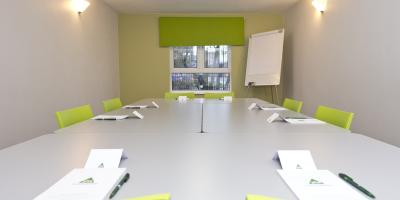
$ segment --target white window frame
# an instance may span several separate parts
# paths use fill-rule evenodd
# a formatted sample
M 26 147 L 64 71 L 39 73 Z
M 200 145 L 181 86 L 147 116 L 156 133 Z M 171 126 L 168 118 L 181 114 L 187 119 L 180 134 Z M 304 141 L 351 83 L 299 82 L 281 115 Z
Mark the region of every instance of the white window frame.
M 216 93 L 230 93 L 232 90 L 232 84 L 231 63 L 231 46 L 228 46 L 228 67 L 226 68 L 206 68 L 205 65 L 205 50 L 204 46 L 197 46 L 197 54 L 198 52 L 197 61 L 197 68 L 174 68 L 174 50 L 173 52 L 174 47 L 170 47 L 170 71 L 169 78 L 170 92 L 177 93 L 181 93 L 194 92 L 195 94 Z M 230 78 L 229 85 L 230 91 L 211 90 L 197 91 L 198 90 L 191 91 L 193 90 L 182 90 L 176 91 L 172 90 L 172 74 L 175 73 L 228 73 Z

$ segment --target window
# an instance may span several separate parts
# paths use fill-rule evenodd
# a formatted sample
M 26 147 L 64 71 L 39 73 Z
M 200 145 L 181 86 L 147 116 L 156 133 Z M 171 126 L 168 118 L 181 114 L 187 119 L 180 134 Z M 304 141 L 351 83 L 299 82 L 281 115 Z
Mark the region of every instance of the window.
M 170 59 L 171 73 L 170 77 L 171 91 L 176 92 L 192 91 L 197 93 L 214 92 L 229 92 L 231 89 L 231 65 L 230 61 L 231 55 L 230 47 L 226 45 L 221 45 L 217 46 L 199 46 L 177 47 L 170 48 Z

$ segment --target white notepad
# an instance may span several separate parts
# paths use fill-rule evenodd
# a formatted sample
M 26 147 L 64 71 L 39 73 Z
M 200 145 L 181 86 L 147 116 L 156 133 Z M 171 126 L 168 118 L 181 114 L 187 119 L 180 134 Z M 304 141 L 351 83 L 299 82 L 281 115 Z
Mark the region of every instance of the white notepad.
M 136 117 L 140 119 L 144 119 L 144 116 L 140 113 L 136 111 L 133 111 L 132 113 L 134 117 Z
M 224 96 L 224 97 L 220 99 L 227 102 L 232 102 L 233 101 L 233 97 L 231 96 Z
M 129 117 L 128 115 L 98 115 L 98 116 L 91 118 L 94 120 L 120 120 L 125 119 Z
M 84 168 L 118 168 L 122 159 L 126 159 L 127 157 L 124 153 L 123 149 L 92 149 L 87 160 Z
M 300 118 L 296 119 L 292 118 L 284 118 L 285 121 L 291 124 L 325 124 L 325 122 L 315 119 L 311 118 Z
M 109 199 L 110 194 L 126 173 L 126 168 L 107 169 L 103 168 L 103 169 L 96 168 L 98 169 L 74 169 L 60 180 L 44 192 L 35 198 L 34 200 L 102 200 Z
M 294 192 L 298 199 L 303 200 L 366 200 L 367 198 L 353 188 L 334 174 L 327 170 L 277 170 L 279 174 L 293 192 Z
M 160 108 L 160 106 L 154 101 L 152 101 L 152 105 L 156 108 Z
M 251 110 L 257 107 L 257 104 L 255 103 L 253 103 L 248 106 L 248 110 Z
M 283 170 L 317 170 L 317 168 L 315 164 L 310 151 L 306 150 L 278 150 L 273 159 L 279 161 Z
M 282 111 L 286 110 L 286 109 L 282 107 L 272 106 L 260 106 L 261 109 L 267 111 Z
M 138 109 L 153 108 L 160 108 L 160 107 L 154 100 L 153 102 L 152 100 L 151 105 L 127 105 L 122 108 L 126 109 Z
M 122 108 L 126 109 L 143 109 L 148 107 L 148 105 L 127 105 Z
M 187 102 L 188 98 L 187 96 L 178 96 L 177 101 L 178 99 L 178 102 L 182 103 Z

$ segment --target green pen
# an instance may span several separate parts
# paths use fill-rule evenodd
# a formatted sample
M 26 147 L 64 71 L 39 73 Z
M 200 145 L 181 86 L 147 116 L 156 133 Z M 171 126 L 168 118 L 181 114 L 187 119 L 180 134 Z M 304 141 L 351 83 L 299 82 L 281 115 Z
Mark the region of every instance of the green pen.
M 346 182 L 354 187 L 369 197 L 373 199 L 377 198 L 370 192 L 361 186 L 359 185 L 355 182 L 354 182 L 352 178 L 347 175 L 343 173 L 339 173 L 338 176 Z
M 128 172 L 119 183 L 116 187 L 111 193 L 109 199 L 112 199 L 117 193 L 124 183 L 125 183 L 129 180 L 130 176 L 130 175 Z

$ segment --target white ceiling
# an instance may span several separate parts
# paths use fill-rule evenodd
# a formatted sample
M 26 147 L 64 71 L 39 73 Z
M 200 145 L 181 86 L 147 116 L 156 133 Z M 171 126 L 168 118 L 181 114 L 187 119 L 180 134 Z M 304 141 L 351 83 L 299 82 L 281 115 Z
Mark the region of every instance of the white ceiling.
M 122 13 L 130 14 L 143 13 L 223 13 L 246 12 L 262 12 L 266 11 L 273 12 L 279 12 L 285 10 L 300 0 L 103 0 L 116 10 Z

